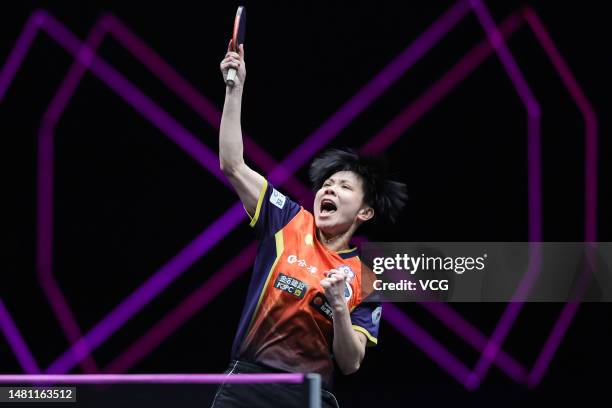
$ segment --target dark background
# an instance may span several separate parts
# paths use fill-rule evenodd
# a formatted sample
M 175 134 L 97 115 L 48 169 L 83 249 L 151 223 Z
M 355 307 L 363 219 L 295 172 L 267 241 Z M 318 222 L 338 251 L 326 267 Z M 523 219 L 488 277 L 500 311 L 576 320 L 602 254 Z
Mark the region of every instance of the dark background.
M 234 195 L 92 74 L 87 72 L 56 128 L 53 272 L 82 330 L 86 331 L 237 200 Z M 526 111 L 497 57 L 493 55 L 385 152 L 398 178 L 409 184 L 411 200 L 399 223 L 366 232 L 369 239 L 381 241 L 527 241 Z M 247 78 L 243 103 L 243 129 L 279 162 L 453 4 L 452 2 L 248 2 Z M 611 367 L 612 309 L 609 304 L 582 304 L 541 384 L 532 390 L 515 383 L 493 366 L 478 391 L 467 391 L 383 319 L 378 347 L 369 350 L 359 373 L 337 380 L 336 392 L 342 406 L 437 406 L 448 403 L 484 406 L 550 402 L 558 397 L 593 398 L 604 393 Z M 2 181 L 0 295 L 41 367 L 47 367 L 69 345 L 38 283 L 36 272 L 36 170 L 37 138 L 41 117 L 73 59 L 45 34 L 39 35 L 0 105 L 0 142 Z M 113 13 L 221 110 L 225 91 L 218 65 L 225 52 L 236 4 L 232 2 L 182 2 L 58 1 L 5 3 L 0 14 L 0 64 L 4 64 L 29 15 L 37 8 L 45 8 L 82 39 L 102 12 Z M 524 26 L 509 41 L 509 46 L 542 108 L 543 241 L 582 241 L 584 237 L 584 127 L 580 113 L 530 30 Z M 603 2 L 486 2 L 497 22 L 526 4 L 535 8 L 597 113 L 599 125 L 598 241 L 610 241 L 609 77 L 612 67 Z M 248 283 L 248 272 L 141 361 L 129 372 L 222 372 L 225 368 Z M 433 83 L 484 36 L 473 12 L 334 139 L 330 146 L 361 146 Z M 245 222 L 217 245 L 92 354 L 101 369 L 254 239 Z M 217 152 L 217 131 L 180 100 L 110 36 L 101 45 L 99 54 L 213 150 Z M 559 304 L 527 304 L 503 347 L 520 362 L 530 368 L 563 305 Z M 472 368 L 479 355 L 417 304 L 397 305 Z M 485 333 L 490 334 L 506 304 L 462 304 L 453 306 Z M 0 341 L 0 372 L 23 372 L 5 341 Z M 296 175 L 307 183 L 306 165 Z

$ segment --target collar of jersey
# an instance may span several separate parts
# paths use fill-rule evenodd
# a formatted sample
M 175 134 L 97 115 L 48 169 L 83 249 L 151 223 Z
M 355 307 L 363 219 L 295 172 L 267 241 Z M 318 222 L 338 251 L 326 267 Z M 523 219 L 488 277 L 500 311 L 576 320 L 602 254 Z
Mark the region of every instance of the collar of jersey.
M 345 259 L 350 258 L 356 256 L 358 256 L 358 249 L 357 247 L 353 247 L 345 250 L 337 251 L 336 252 L 341 258 Z

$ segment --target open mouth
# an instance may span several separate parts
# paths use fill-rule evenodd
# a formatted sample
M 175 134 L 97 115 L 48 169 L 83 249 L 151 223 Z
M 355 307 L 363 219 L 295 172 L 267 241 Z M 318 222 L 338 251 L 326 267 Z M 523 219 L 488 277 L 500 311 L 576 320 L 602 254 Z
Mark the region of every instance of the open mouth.
M 336 204 L 331 200 L 329 199 L 323 199 L 321 202 L 320 210 L 320 214 L 323 215 L 328 215 L 336 212 L 337 208 Z

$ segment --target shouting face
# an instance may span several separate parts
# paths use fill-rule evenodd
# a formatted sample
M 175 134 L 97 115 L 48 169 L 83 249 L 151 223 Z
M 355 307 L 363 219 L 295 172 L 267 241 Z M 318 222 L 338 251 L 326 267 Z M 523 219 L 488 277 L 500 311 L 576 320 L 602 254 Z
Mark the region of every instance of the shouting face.
M 339 171 L 329 177 L 315 195 L 314 208 L 315 221 L 317 226 L 323 233 L 332 235 L 338 235 L 346 231 L 354 224 L 359 225 L 373 216 L 373 210 L 363 202 L 364 197 L 363 184 L 361 177 L 355 173 L 350 171 Z

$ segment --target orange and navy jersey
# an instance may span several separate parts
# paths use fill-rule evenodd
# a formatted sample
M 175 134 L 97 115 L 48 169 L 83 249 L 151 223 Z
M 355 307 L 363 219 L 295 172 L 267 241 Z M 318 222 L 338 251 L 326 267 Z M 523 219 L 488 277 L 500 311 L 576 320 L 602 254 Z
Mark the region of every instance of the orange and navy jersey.
M 366 280 L 356 248 L 338 252 L 328 250 L 318 239 L 313 215 L 266 182 L 261 190 L 255 213 L 250 224 L 256 230 L 259 246 L 244 308 L 232 349 L 232 359 L 249 361 L 290 372 L 316 372 L 321 374 L 325 384 L 330 386 L 333 373 L 333 315 L 320 282 L 325 277 L 324 273 L 333 269 L 344 271 L 348 276 L 344 293 L 354 329 L 366 335 L 369 345 L 376 345 L 381 311 L 381 303 L 363 302 L 367 294 L 362 292 L 362 278 Z

